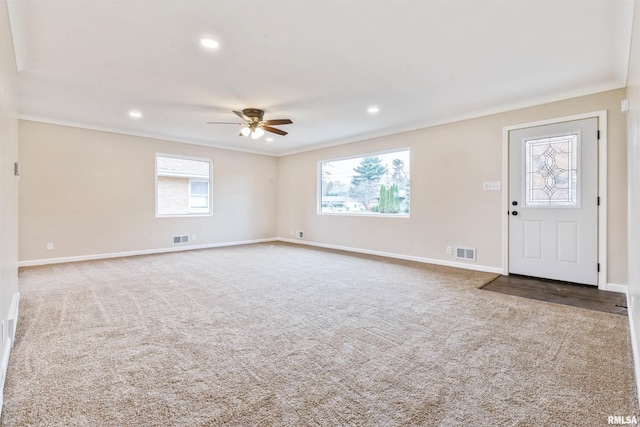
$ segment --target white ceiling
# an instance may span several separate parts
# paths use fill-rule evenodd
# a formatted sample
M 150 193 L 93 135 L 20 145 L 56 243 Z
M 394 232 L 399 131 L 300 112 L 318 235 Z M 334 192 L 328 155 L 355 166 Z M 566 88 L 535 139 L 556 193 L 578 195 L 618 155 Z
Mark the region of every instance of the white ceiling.
M 398 132 L 469 117 L 626 86 L 631 33 L 633 0 L 424 0 L 420 1 L 380 0 L 8 0 L 19 74 L 20 114 L 22 118 L 277 155 Z M 287 136 L 274 135 L 273 142 L 238 137 L 240 125 L 207 125 L 207 121 L 238 121 L 232 111 L 248 107 L 263 108 L 267 119 L 290 118 L 295 123 L 278 127 L 289 132 Z M 208 51 L 198 41 L 206 36 L 219 41 L 220 48 Z M 140 120 L 129 119 L 128 110 L 136 108 L 144 114 Z M 378 105 L 381 111 L 373 116 L 366 112 L 369 106 Z

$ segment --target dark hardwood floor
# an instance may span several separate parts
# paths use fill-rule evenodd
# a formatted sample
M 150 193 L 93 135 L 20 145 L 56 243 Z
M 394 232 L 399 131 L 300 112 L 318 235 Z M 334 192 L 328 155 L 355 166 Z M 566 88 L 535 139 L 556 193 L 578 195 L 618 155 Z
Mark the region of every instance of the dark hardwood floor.
M 517 275 L 501 276 L 486 285 L 481 289 L 495 292 L 566 305 L 627 316 L 627 305 L 626 296 L 621 293 L 600 290 L 594 286 L 563 282 Z

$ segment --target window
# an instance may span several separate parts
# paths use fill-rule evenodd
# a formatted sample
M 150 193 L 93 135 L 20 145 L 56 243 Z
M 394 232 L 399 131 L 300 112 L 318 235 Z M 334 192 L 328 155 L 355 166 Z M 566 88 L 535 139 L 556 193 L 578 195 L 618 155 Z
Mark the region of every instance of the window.
M 408 216 L 410 212 L 410 149 L 403 149 L 398 151 L 370 154 L 358 157 L 319 161 L 319 179 L 320 183 L 319 214 L 375 215 Z
M 207 159 L 200 159 L 158 154 L 156 158 L 156 216 L 211 215 L 211 188 L 210 184 L 211 170 L 211 161 Z

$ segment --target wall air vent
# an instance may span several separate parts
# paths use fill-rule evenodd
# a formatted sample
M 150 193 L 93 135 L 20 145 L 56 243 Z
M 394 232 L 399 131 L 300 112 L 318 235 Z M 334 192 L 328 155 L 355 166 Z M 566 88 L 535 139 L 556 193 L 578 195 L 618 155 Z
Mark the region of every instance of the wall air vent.
M 461 259 L 469 261 L 476 261 L 476 249 L 474 248 L 470 248 L 456 247 L 456 257 L 457 259 Z
M 188 235 L 185 235 L 181 236 L 173 236 L 173 244 L 181 244 L 188 243 L 189 241 L 189 237 Z

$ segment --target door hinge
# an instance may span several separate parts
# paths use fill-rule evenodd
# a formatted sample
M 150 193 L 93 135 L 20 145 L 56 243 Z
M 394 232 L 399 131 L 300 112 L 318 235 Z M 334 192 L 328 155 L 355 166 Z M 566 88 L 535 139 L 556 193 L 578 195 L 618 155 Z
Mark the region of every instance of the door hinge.
M 598 195 L 597 200 L 597 206 L 600 206 L 600 198 Z
M 597 133 L 597 139 L 600 140 L 600 130 L 598 130 Z
M 597 272 L 600 272 L 600 263 L 597 263 Z

